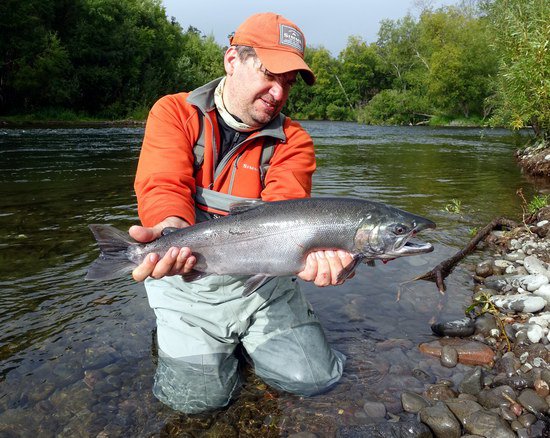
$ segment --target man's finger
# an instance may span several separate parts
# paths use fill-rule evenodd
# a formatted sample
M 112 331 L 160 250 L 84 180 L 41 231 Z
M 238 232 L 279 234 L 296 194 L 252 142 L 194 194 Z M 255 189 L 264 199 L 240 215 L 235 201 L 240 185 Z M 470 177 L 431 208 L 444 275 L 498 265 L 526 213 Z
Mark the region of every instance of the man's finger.
M 302 272 L 299 273 L 298 276 L 301 279 L 305 281 L 311 281 L 315 280 L 317 273 L 317 262 L 314 253 L 309 253 L 306 259 L 306 264 Z
M 331 284 L 331 270 L 329 262 L 326 257 L 324 251 L 317 251 L 315 254 L 317 261 L 317 274 L 314 283 L 318 286 L 322 287 L 327 286 Z
M 158 262 L 155 266 L 152 273 L 149 275 L 153 278 L 158 279 L 163 277 L 171 273 L 176 263 L 179 252 L 179 248 L 171 247 L 167 252 Z
M 157 238 L 156 232 L 153 228 L 145 227 L 137 225 L 132 225 L 128 232 L 131 237 L 135 240 L 139 242 L 143 242 L 144 243 L 149 242 Z
M 154 253 L 150 253 L 145 259 L 142 263 L 133 270 L 132 275 L 135 281 L 141 282 L 151 275 L 159 259 L 158 254 Z

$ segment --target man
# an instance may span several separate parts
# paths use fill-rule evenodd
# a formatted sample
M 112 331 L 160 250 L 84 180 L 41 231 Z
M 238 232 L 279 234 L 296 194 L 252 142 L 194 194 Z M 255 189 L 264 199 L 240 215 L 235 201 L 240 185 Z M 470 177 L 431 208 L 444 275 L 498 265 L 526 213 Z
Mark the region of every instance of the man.
M 137 241 L 146 242 L 159 237 L 164 228 L 183 227 L 228 213 L 230 203 L 246 199 L 272 201 L 310 196 L 312 174 L 315 169 L 314 147 L 311 138 L 299 124 L 282 115 L 281 110 L 299 73 L 309 86 L 315 82 L 314 74 L 304 61 L 305 38 L 299 28 L 284 17 L 271 13 L 251 15 L 234 33 L 224 57 L 226 75 L 191 92 L 165 96 L 154 105 L 149 115 L 135 181 L 139 215 L 143 226 L 133 226 L 129 232 Z M 319 322 L 301 292 L 295 278 L 276 278 L 266 283 L 249 297 L 242 294 L 245 277 L 211 276 L 185 283 L 179 274 L 190 273 L 196 260 L 190 248 L 172 248 L 162 259 L 156 254 L 150 255 L 132 274 L 137 281 L 145 281 L 149 302 L 156 314 L 159 360 L 153 393 L 162 401 L 175 409 L 186 412 L 197 412 L 226 405 L 239 385 L 238 360 L 235 354 L 236 346 L 241 343 L 257 374 L 273 387 L 301 395 L 312 395 L 325 390 L 338 381 L 342 373 L 345 357 L 329 347 Z M 351 261 L 351 255 L 345 252 L 319 251 L 308 255 L 305 269 L 297 276 L 319 286 L 336 285 L 338 273 Z

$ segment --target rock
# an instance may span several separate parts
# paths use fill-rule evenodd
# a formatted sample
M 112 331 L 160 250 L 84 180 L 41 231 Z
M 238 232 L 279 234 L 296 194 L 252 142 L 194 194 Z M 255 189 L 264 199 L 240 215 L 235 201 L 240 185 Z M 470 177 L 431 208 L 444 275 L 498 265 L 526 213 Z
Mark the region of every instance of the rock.
M 480 367 L 476 367 L 466 374 L 461 382 L 458 387 L 458 388 L 461 393 L 465 393 L 475 395 L 479 394 L 482 388 L 482 371 Z
M 524 258 L 524 265 L 529 274 L 546 276 L 547 278 L 550 277 L 550 273 L 547 268 L 543 264 L 536 256 L 531 255 Z
M 536 324 L 529 324 L 527 330 L 527 336 L 529 340 L 533 343 L 537 343 L 541 340 L 545 333 L 544 334 L 544 329 L 540 326 Z
M 478 403 L 470 400 L 465 400 L 456 399 L 452 400 L 448 400 L 445 402 L 447 406 L 460 422 L 464 424 L 465 420 L 473 413 L 480 410 L 483 410 L 482 406 Z
M 429 426 L 437 438 L 460 438 L 461 434 L 461 428 L 460 424 L 453 414 L 444 403 L 439 402 L 432 406 L 428 406 L 422 409 L 419 414 L 421 421 Z
M 521 415 L 517 420 L 526 428 L 527 428 L 534 424 L 537 420 L 536 416 L 530 413 L 528 413 Z
M 505 260 L 512 262 L 523 261 L 526 256 L 523 250 L 519 249 L 517 250 L 509 253 L 505 255 Z
M 442 346 L 440 361 L 443 366 L 448 368 L 452 368 L 456 366 L 458 362 L 458 353 L 456 349 L 448 345 Z
M 490 386 L 493 387 L 504 385 L 509 386 L 515 390 L 522 390 L 528 387 L 532 387 L 534 383 L 533 379 L 526 376 L 522 374 L 522 375 L 515 374 L 511 376 L 508 376 L 503 374 L 499 376 L 496 376 Z
M 412 370 L 412 375 L 418 380 L 423 383 L 434 383 L 436 379 L 435 378 L 435 377 L 429 374 L 425 371 L 419 368 L 416 368 Z
M 374 401 L 366 401 L 363 407 L 364 410 L 367 415 L 372 418 L 384 418 L 386 415 L 386 409 L 383 403 Z
M 475 319 L 475 334 L 482 334 L 484 337 L 491 336 L 491 331 L 497 328 L 497 324 L 495 318 L 492 314 L 488 313 L 484 313 Z
M 424 395 L 428 400 L 436 401 L 441 400 L 446 400 L 456 398 L 457 396 L 456 392 L 451 389 L 448 385 L 439 383 L 433 385 L 429 385 L 427 389 L 425 390 Z
M 475 272 L 477 276 L 484 277 L 484 278 L 493 275 L 493 263 L 490 261 L 482 261 L 476 265 Z
M 431 325 L 431 329 L 433 333 L 439 336 L 460 337 L 465 337 L 469 336 L 473 334 L 475 329 L 475 321 L 470 318 L 465 318 L 446 322 L 442 322 L 436 323 Z
M 464 422 L 464 427 L 467 432 L 485 437 L 498 438 L 516 438 L 516 434 L 511 429 L 507 422 L 494 413 L 483 410 L 472 413 Z
M 518 402 L 528 411 L 536 415 L 548 413 L 549 406 L 545 399 L 538 395 L 533 389 L 527 388 L 521 392 L 521 393 L 518 397 Z
M 510 400 L 516 400 L 516 395 L 514 391 L 511 387 L 506 385 L 502 385 L 494 388 L 484 388 L 478 395 L 478 401 L 484 408 L 489 409 L 497 408 L 503 405 L 507 406 L 510 404 Z
M 520 312 L 533 313 L 540 311 L 546 306 L 546 300 L 542 297 L 531 294 L 527 294 L 506 295 L 496 295 L 490 298 L 491 300 L 499 310 L 507 312 L 511 311 L 518 313 Z
M 533 295 L 541 297 L 548 303 L 550 303 L 550 285 L 544 285 L 537 289 L 538 290 L 533 291 Z
M 460 338 L 443 338 L 438 340 L 426 343 L 420 344 L 419 349 L 423 353 L 438 357 L 440 357 L 443 346 L 448 345 L 452 347 L 457 351 L 459 363 L 470 365 L 493 365 L 494 353 L 492 349 L 486 345 L 479 342 L 469 340 Z
M 485 278 L 485 286 L 499 290 L 503 290 L 507 286 L 511 286 L 515 288 L 521 288 L 528 291 L 533 291 L 539 288 L 543 285 L 549 283 L 549 279 L 546 275 L 537 274 L 533 275 L 509 275 L 493 276 Z
M 544 398 L 548 396 L 550 393 L 550 387 L 548 383 L 545 380 L 541 379 L 536 379 L 534 382 L 534 388 L 536 392 L 539 396 Z
M 401 400 L 404 412 L 417 413 L 424 407 L 428 406 L 428 402 L 420 395 L 409 391 L 404 391 L 401 395 Z
M 336 438 L 361 438 L 365 437 L 380 438 L 431 438 L 434 436 L 427 425 L 415 420 L 407 420 L 409 421 L 389 422 L 383 422 L 375 424 L 362 425 L 344 426 L 339 427 L 336 434 Z

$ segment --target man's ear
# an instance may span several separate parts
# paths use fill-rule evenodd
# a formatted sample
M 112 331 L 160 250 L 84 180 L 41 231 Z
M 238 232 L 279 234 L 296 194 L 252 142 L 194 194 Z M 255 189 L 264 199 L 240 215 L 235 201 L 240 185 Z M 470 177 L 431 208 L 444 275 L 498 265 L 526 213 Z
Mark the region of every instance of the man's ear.
M 226 50 L 224 57 L 224 64 L 225 70 L 227 75 L 232 75 L 234 71 L 235 67 L 235 65 L 240 59 L 237 51 L 235 47 L 231 46 Z

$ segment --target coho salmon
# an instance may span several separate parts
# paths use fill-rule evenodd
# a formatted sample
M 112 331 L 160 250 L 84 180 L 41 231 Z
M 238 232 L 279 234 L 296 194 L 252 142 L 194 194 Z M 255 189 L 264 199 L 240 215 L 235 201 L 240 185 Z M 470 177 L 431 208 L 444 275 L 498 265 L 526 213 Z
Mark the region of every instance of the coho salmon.
M 425 218 L 379 202 L 348 198 L 335 198 L 315 197 L 310 198 L 270 202 L 240 203 L 232 207 L 229 215 L 197 224 L 171 232 L 149 243 L 139 243 L 130 238 L 128 234 L 108 225 L 89 225 L 101 249 L 100 255 L 89 268 L 86 279 L 106 280 L 115 278 L 131 272 L 149 253 L 158 253 L 161 257 L 172 247 L 189 247 L 197 260 L 192 273 L 183 276 L 185 280 L 192 281 L 206 275 L 251 275 L 246 284 L 245 293 L 251 293 L 272 277 L 298 274 L 303 270 L 308 253 L 318 250 L 344 250 L 353 254 L 353 261 L 341 274 L 341 279 L 348 277 L 360 262 L 369 262 L 377 259 L 387 260 L 430 252 L 434 247 L 428 243 L 415 243 L 409 240 L 422 230 L 435 227 L 435 223 Z

